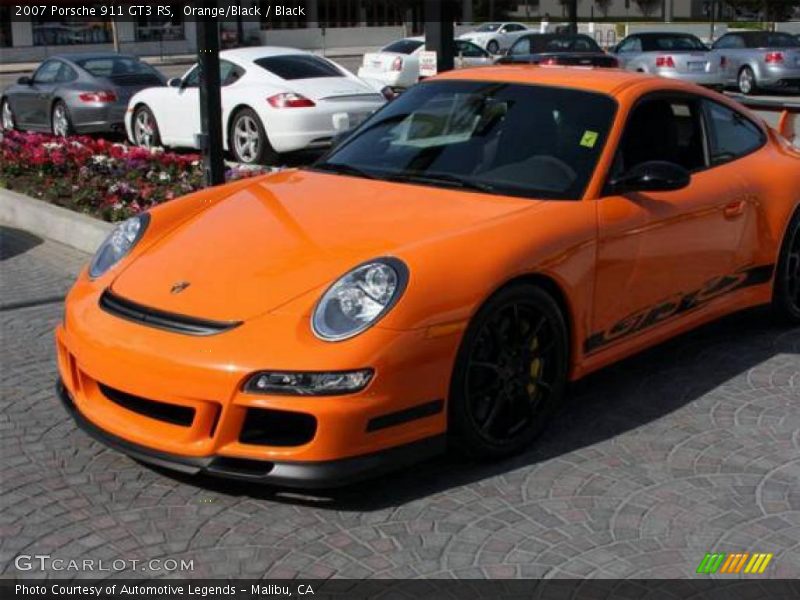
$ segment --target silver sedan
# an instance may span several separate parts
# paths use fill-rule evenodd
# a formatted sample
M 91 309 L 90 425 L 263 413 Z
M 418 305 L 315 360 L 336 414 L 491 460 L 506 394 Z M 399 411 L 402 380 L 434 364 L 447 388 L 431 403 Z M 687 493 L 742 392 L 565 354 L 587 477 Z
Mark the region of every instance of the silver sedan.
M 0 94 L 0 121 L 3 129 L 34 130 L 64 136 L 76 133 L 100 133 L 124 130 L 124 119 L 129 98 L 141 89 L 164 85 L 165 81 L 160 73 L 134 56 L 106 53 L 54 55 L 44 61 L 30 77 L 23 77 Z
M 718 62 L 713 57 L 707 46 L 697 37 L 688 33 L 656 32 L 630 34 L 616 46 L 613 52 L 624 69 L 632 71 L 637 71 L 690 82 L 715 89 L 723 89 L 723 75 Z
M 754 94 L 760 89 L 800 89 L 800 40 L 787 33 L 758 31 L 728 33 L 716 41 L 713 46 L 714 53 L 724 72 L 726 85 L 735 85 L 744 94 Z

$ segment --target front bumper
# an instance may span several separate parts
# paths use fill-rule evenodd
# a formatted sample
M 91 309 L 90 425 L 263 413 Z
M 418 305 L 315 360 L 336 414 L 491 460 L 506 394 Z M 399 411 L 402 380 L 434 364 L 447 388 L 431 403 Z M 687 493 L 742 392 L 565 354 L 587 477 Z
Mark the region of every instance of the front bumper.
M 63 382 L 59 379 L 56 385 L 56 392 L 65 408 L 79 427 L 98 441 L 139 461 L 160 467 L 192 475 L 202 474 L 211 476 L 249 481 L 257 483 L 308 489 L 323 489 L 343 486 L 405 466 L 411 465 L 443 452 L 446 447 L 445 435 L 432 436 L 412 443 L 365 455 L 337 460 L 314 462 L 284 462 L 240 460 L 219 456 L 191 457 L 167 453 L 135 444 L 103 430 L 84 417 L 77 409 Z
M 70 410 L 127 454 L 144 454 L 174 469 L 242 478 L 241 469 L 252 471 L 246 478 L 306 487 L 338 484 L 423 456 L 437 445 L 429 440 L 444 434 L 448 425 L 444 403 L 460 335 L 431 337 L 426 330 L 396 331 L 375 327 L 345 343 L 331 344 L 315 339 L 304 315 L 266 314 L 224 333 L 202 336 L 180 334 L 125 320 L 99 307 L 97 285 L 81 277 L 66 300 L 64 323 L 58 326 L 55 334 L 59 374 L 70 400 Z M 306 397 L 253 394 L 244 389 L 244 384 L 254 372 L 269 369 L 284 371 L 334 371 L 372 367 L 376 374 L 365 389 L 351 395 Z M 291 420 L 270 421 L 248 430 L 249 418 L 268 414 L 314 421 L 313 428 L 293 428 Z M 337 476 L 328 481 L 329 471 Z

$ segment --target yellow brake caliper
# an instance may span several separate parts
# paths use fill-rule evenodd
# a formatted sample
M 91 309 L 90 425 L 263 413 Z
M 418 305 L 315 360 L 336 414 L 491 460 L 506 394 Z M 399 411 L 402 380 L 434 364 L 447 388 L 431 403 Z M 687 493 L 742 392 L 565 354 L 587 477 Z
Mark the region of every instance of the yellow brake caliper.
M 531 378 L 534 380 L 538 380 L 542 372 L 543 362 L 541 357 L 538 356 L 531 361 L 530 370 Z M 537 390 L 537 384 L 532 381 L 526 385 L 530 399 L 533 399 Z M 531 350 L 534 354 L 539 347 L 538 334 L 531 342 Z

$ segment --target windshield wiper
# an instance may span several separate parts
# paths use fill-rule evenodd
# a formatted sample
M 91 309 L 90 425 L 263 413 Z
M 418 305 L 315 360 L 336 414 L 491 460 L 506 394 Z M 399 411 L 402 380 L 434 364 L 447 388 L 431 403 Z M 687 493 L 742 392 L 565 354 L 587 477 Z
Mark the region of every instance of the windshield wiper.
M 311 169 L 329 172 L 337 174 L 350 175 L 370 179 L 377 179 L 376 175 L 359 168 L 348 164 L 338 163 L 322 162 L 311 165 Z
M 469 189 L 486 193 L 496 193 L 496 189 L 494 185 L 487 183 L 464 178 L 456 175 L 445 173 L 437 173 L 431 174 L 407 172 L 387 175 L 386 178 L 394 181 L 420 183 L 425 183 L 435 185 L 443 185 L 465 189 Z

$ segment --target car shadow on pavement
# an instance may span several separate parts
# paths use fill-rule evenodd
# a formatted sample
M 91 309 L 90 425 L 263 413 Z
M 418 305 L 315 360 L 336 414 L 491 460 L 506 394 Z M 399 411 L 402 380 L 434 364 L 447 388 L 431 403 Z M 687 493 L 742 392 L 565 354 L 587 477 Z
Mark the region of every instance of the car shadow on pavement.
M 536 465 L 565 454 L 606 441 L 655 421 L 689 404 L 734 378 L 745 377 L 750 369 L 781 353 L 800 354 L 800 328 L 789 329 L 773 324 L 768 310 L 761 308 L 739 313 L 681 336 L 593 374 L 574 384 L 568 399 L 540 438 L 523 454 L 497 462 L 467 461 L 448 454 L 413 467 L 339 489 L 317 492 L 294 491 L 206 477 L 194 477 L 172 473 L 168 476 L 220 493 L 346 511 L 372 511 L 400 505 L 447 490 L 503 475 L 513 476 L 515 471 Z
M 6 260 L 25 253 L 31 249 L 43 243 L 43 239 L 26 231 L 6 226 L 0 225 L 0 261 Z

